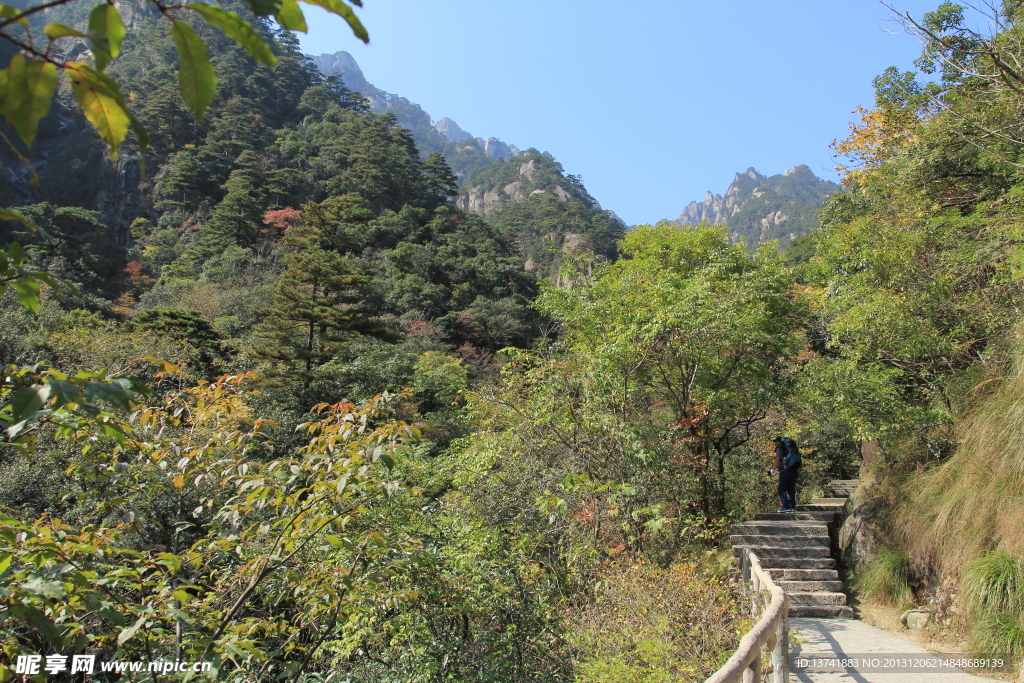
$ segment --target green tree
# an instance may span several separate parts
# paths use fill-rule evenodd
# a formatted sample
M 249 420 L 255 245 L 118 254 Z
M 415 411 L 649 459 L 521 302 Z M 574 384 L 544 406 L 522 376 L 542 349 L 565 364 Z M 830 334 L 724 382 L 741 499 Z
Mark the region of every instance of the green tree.
M 261 230 L 264 210 L 261 184 L 260 159 L 254 151 L 245 150 L 235 162 L 235 166 L 223 187 L 226 193 L 225 197 L 214 209 L 209 221 L 200 234 L 199 243 L 208 249 L 218 251 L 230 245 L 250 248 L 257 240 Z
M 374 320 L 364 304 L 361 289 L 367 281 L 350 260 L 336 252 L 314 246 L 287 257 L 287 266 L 275 285 L 270 306 L 263 312 L 264 322 L 257 328 L 258 344 L 254 350 L 256 355 L 279 364 L 278 377 L 288 376 L 309 387 L 318 368 L 339 353 L 345 343 L 360 335 L 388 336 L 383 327 Z
M 430 200 L 437 205 L 445 204 L 458 194 L 458 186 L 457 179 L 443 156 L 440 152 L 435 151 L 430 153 L 423 163 L 423 172 L 427 195 Z
M 807 309 L 793 290 L 794 278 L 771 243 L 761 248 L 750 258 L 739 245 L 730 245 L 725 235 L 710 227 L 676 228 L 662 223 L 656 227 L 642 227 L 629 233 L 620 247 L 628 257 L 609 266 L 593 281 L 584 280 L 566 289 L 548 289 L 540 300 L 541 308 L 563 324 L 563 342 L 607 381 L 619 387 L 616 402 L 648 406 L 677 435 L 673 447 L 692 463 L 699 480 L 701 505 L 707 514 L 726 512 L 729 455 L 752 438 L 756 427 L 788 391 L 784 362 L 802 347 L 797 332 L 803 324 Z

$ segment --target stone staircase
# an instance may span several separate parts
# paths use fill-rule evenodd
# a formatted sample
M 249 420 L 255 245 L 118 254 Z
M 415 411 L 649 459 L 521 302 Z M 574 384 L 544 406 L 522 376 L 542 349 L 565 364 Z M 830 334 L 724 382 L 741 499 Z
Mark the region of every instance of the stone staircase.
M 786 591 L 789 599 L 789 617 L 854 618 L 836 568 L 838 527 L 841 523 L 841 512 L 849 496 L 859 483 L 856 479 L 832 481 L 824 490 L 825 497 L 812 499 L 810 504 L 797 506 L 797 513 L 758 513 L 752 521 L 732 525 L 730 538 L 735 556 L 739 555 L 741 546 L 750 546 L 760 559 L 761 566 L 771 574 L 773 580 Z

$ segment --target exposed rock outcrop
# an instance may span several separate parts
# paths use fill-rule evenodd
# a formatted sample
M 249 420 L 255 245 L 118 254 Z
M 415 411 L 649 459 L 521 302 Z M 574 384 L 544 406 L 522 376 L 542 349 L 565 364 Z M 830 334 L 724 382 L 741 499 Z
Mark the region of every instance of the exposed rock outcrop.
M 844 509 L 844 521 L 839 533 L 838 541 L 843 565 L 849 569 L 856 571 L 874 558 L 879 549 L 882 520 L 889 507 L 885 498 L 872 495 L 871 490 L 876 478 L 868 471 L 862 471 L 859 485 L 847 499 Z
M 438 121 L 434 126 L 435 130 L 451 142 L 456 143 L 472 138 L 473 136 L 459 127 L 452 119 L 445 117 Z
M 476 139 L 483 144 L 484 150 L 488 157 L 495 159 L 502 159 L 507 160 L 520 154 L 520 150 L 513 145 L 509 145 L 494 137 L 490 137 L 485 140 L 478 138 Z
M 487 165 L 489 161 L 510 159 L 520 153 L 519 149 L 494 137 L 475 137 L 457 125 L 452 119 L 445 117 L 434 123 L 430 115 L 417 104 L 403 97 L 382 90 L 367 81 L 352 55 L 344 51 L 331 54 L 323 54 L 310 58 L 325 75 L 340 75 L 346 87 L 363 95 L 368 101 L 372 112 L 394 114 L 401 125 L 409 129 L 421 153 L 426 154 L 436 150 L 443 153 L 460 181 Z M 452 146 L 469 141 L 467 145 Z
M 768 177 L 751 168 L 742 173 L 736 173 L 730 186 L 723 196 L 707 192 L 702 202 L 689 202 L 675 222 L 679 225 L 695 225 L 703 221 L 715 225 L 726 226 L 733 241 L 742 240 L 751 247 L 770 239 L 778 239 L 784 247 L 791 238 L 810 232 L 816 225 L 816 214 L 826 196 L 840 190 L 837 184 L 817 178 L 805 164 L 789 168 L 785 173 Z
M 537 168 L 537 160 L 529 159 L 518 166 L 515 181 L 496 187 L 489 187 L 482 185 L 465 188 L 456 200 L 456 205 L 463 209 L 476 212 L 485 217 L 529 196 L 547 193 L 549 190 L 563 201 L 568 201 L 574 197 L 561 186 L 555 185 L 549 188 L 534 188 L 533 183 Z
M 100 174 L 100 183 L 94 205 L 99 214 L 99 220 L 111 228 L 111 236 L 117 243 L 128 243 L 130 239 L 129 227 L 134 219 L 147 213 L 145 197 L 140 187 L 142 178 L 139 153 L 122 148 L 122 152 L 114 162 L 105 157 Z

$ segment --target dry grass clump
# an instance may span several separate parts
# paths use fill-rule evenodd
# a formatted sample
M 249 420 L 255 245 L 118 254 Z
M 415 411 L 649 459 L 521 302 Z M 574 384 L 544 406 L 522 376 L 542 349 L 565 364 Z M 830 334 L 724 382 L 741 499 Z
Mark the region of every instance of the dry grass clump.
M 959 448 L 949 460 L 925 476 L 912 478 L 906 494 L 908 499 L 900 515 L 908 549 L 913 556 L 927 560 L 931 566 L 946 575 L 962 576 L 971 561 L 986 551 L 998 548 L 1017 557 L 1024 557 L 1024 354 L 1019 354 L 1010 374 L 1001 380 L 999 387 L 980 402 L 958 426 Z
M 1008 655 L 1017 661 L 1024 653 L 1024 348 L 1018 349 L 1013 367 L 958 425 L 959 448 L 951 458 L 930 473 L 909 479 L 905 489 L 906 501 L 898 516 L 906 549 L 931 572 L 930 581 L 959 581 L 959 601 L 965 629 L 972 646 L 976 652 Z
M 594 601 L 571 620 L 569 639 L 577 651 L 576 673 L 579 683 L 666 683 L 684 680 L 702 680 L 715 671 L 735 651 L 740 637 L 749 629 L 750 623 L 741 613 L 739 592 L 729 579 L 728 564 L 722 561 L 677 562 L 665 570 L 643 562 L 610 567 L 599 580 Z

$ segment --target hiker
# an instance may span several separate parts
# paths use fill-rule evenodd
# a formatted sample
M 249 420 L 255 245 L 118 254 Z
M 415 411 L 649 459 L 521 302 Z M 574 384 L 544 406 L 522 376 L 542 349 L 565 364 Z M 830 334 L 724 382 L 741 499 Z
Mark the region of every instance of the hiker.
M 769 470 L 770 474 L 778 473 L 779 478 L 778 491 L 780 502 L 779 513 L 795 513 L 795 490 L 797 477 L 802 463 L 798 448 L 790 437 L 775 437 L 773 443 L 775 448 L 776 462 L 776 468 Z

